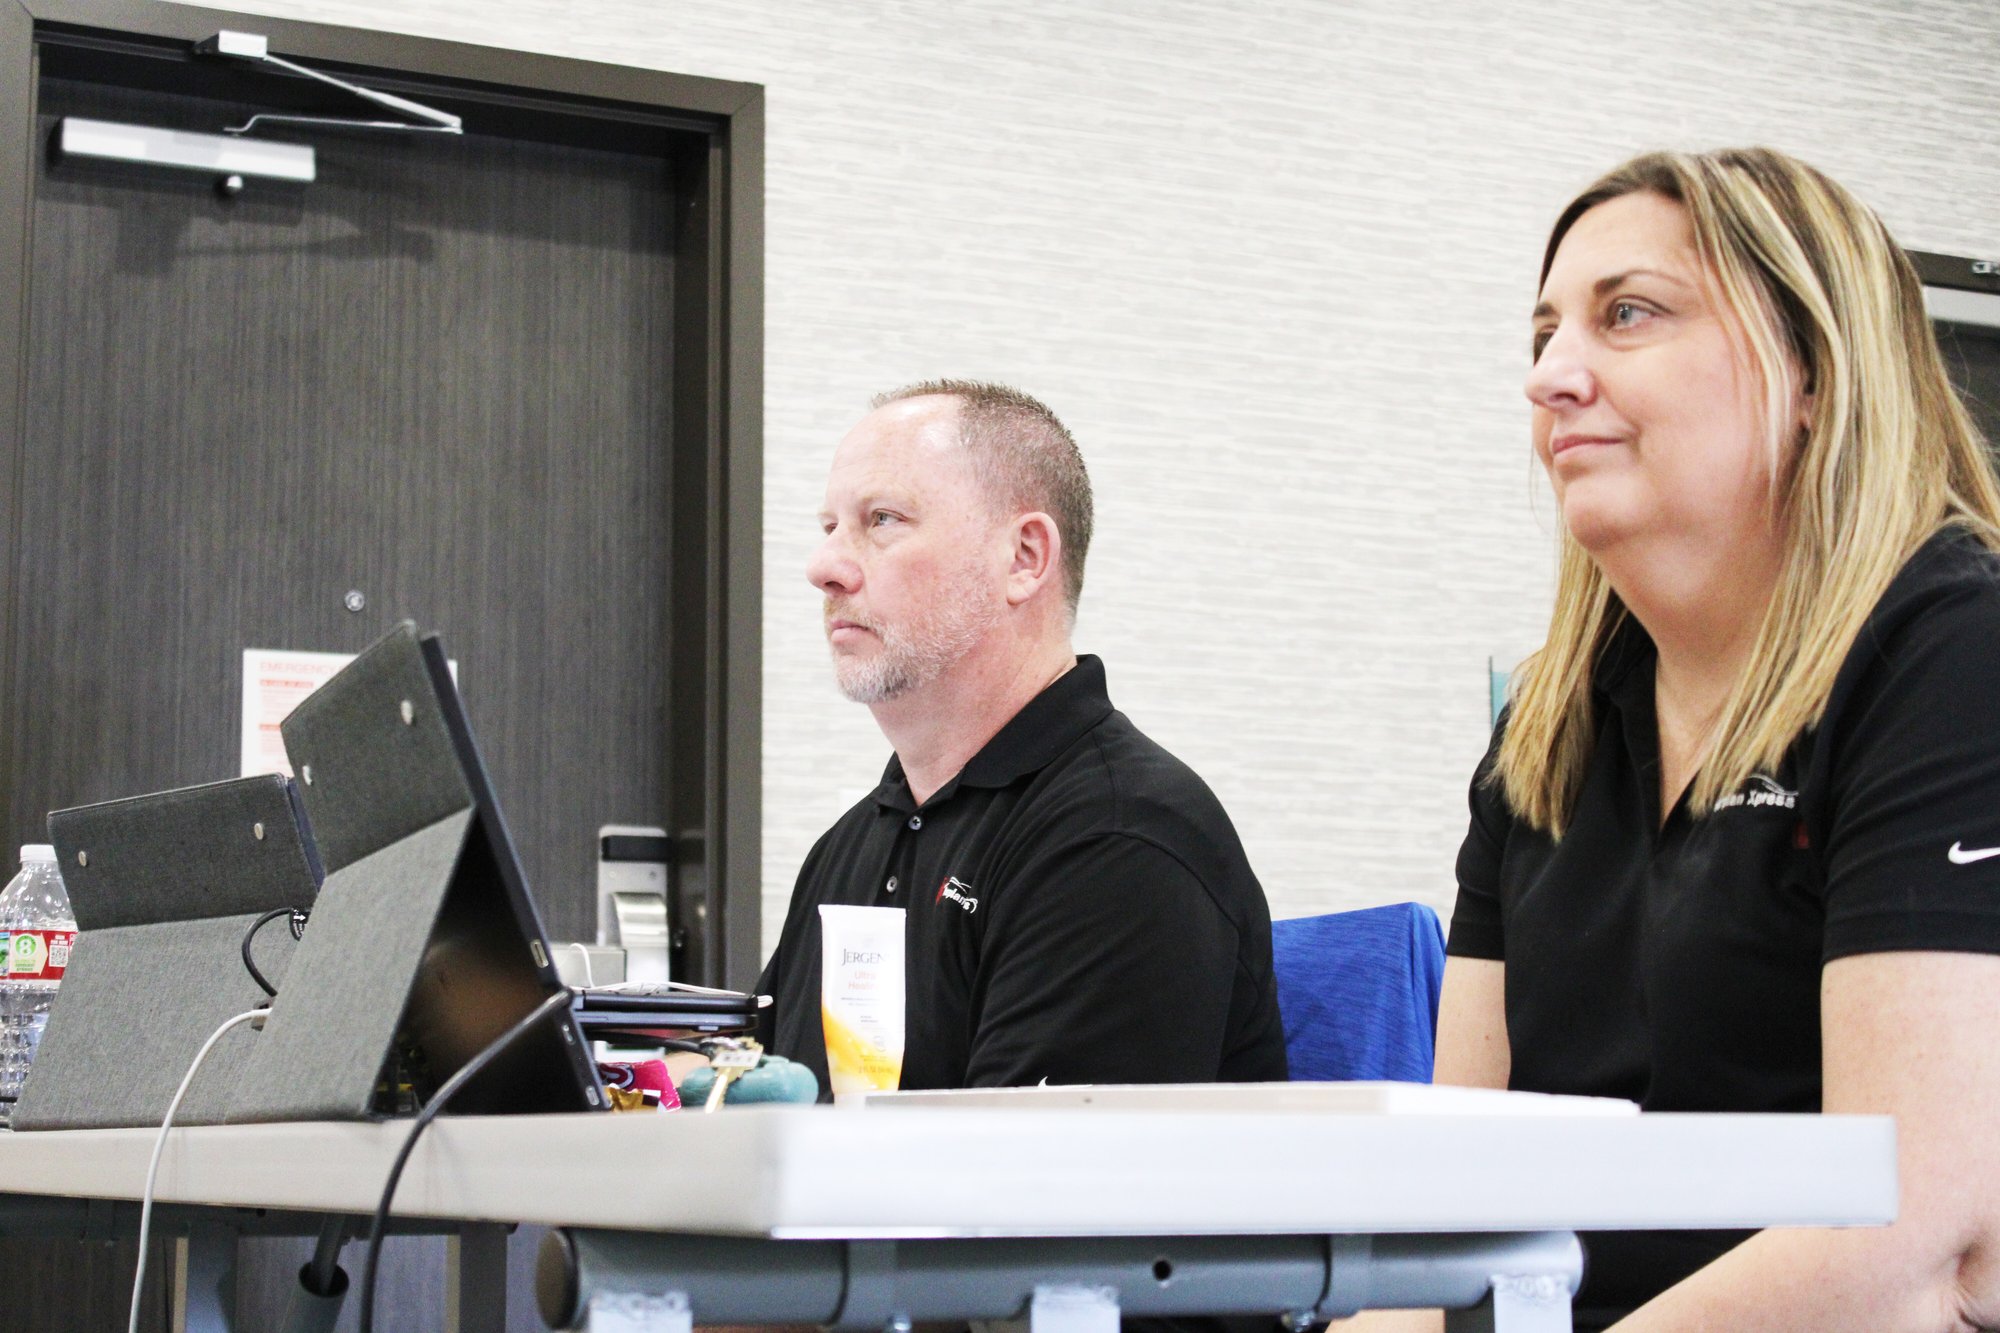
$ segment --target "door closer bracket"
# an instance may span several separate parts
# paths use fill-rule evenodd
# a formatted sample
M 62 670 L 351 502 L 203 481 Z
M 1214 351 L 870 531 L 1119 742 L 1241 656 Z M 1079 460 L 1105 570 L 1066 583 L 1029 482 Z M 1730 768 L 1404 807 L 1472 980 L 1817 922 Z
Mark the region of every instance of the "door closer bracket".
M 462 118 L 404 97 L 369 88 L 271 54 L 267 37 L 257 34 L 223 30 L 194 44 L 197 54 L 221 56 L 275 66 L 293 74 L 311 79 L 423 122 L 357 119 L 272 113 L 254 114 L 243 125 L 225 128 L 225 134 L 244 135 L 263 122 L 340 128 L 463 134 Z

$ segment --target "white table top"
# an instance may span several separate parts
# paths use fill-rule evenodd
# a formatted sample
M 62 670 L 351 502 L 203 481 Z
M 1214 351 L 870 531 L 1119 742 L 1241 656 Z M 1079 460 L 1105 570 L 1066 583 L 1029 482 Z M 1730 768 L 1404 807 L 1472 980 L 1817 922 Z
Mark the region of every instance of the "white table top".
M 647 1230 L 809 1237 L 1337 1233 L 1870 1224 L 1892 1221 L 1897 1199 L 1894 1122 L 1882 1117 L 1603 1114 L 1604 1107 L 1509 1113 L 1432 1100 L 1289 1088 L 1188 1089 L 1079 1103 L 1074 1089 L 1044 1101 L 856 1107 L 746 1107 L 703 1113 L 442 1118 L 429 1129 L 406 1170 L 395 1209 L 401 1215 Z M 158 1197 L 167 1202 L 367 1213 L 408 1128 L 406 1123 L 221 1126 L 174 1130 L 162 1161 Z M 139 1195 L 155 1132 L 137 1129 L 0 1134 L 0 1192 L 132 1199 Z

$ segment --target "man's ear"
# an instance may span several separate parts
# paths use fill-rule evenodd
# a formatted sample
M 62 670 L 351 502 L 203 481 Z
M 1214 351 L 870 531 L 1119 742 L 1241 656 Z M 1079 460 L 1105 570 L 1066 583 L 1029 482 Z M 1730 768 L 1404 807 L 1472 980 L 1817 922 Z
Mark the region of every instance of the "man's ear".
M 1056 577 L 1060 562 L 1062 544 L 1059 530 L 1051 515 L 1038 511 L 1019 515 L 1011 525 L 1011 562 L 1008 575 L 1007 598 L 1009 606 L 1021 606 L 1033 598 L 1042 587 Z

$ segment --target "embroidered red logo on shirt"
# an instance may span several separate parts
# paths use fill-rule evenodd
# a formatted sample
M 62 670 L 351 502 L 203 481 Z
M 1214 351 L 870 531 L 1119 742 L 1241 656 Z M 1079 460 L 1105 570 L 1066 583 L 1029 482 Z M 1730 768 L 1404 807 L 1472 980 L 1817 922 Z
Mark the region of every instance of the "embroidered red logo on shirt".
M 953 876 L 949 876 L 940 886 L 934 903 L 951 900 L 969 913 L 977 912 L 980 900 L 972 894 L 972 887 Z

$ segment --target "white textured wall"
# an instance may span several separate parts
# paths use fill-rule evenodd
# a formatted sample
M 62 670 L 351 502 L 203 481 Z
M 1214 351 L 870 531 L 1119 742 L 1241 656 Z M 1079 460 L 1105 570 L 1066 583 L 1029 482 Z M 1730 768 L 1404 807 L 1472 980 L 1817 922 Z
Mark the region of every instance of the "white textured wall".
M 1805 155 L 1857 189 L 1911 246 L 2000 255 L 2000 8 L 1986 0 L 1881 6 L 1808 0 L 1681 0 L 1595 5 L 1503 0 L 1215 5 L 1099 0 L 906 0 L 896 4 L 651 0 L 579 6 L 548 0 L 234 0 L 241 9 L 756 82 L 768 87 L 765 860 L 766 941 L 774 938 L 796 865 L 818 832 L 874 782 L 887 749 L 866 713 L 832 692 L 804 564 L 829 450 L 876 389 L 940 374 L 1000 377 L 1047 398 L 1080 438 L 1098 490 L 1099 520 L 1078 644 L 1107 658 L 1115 701 L 1207 777 L 1231 810 L 1280 917 L 1415 897 L 1447 909 L 1467 775 L 1486 738 L 1486 657 L 1529 647 L 1547 607 L 1550 505 L 1528 462 L 1520 384 L 1539 243 L 1557 208 L 1596 172 L 1641 148 L 1765 142 Z

